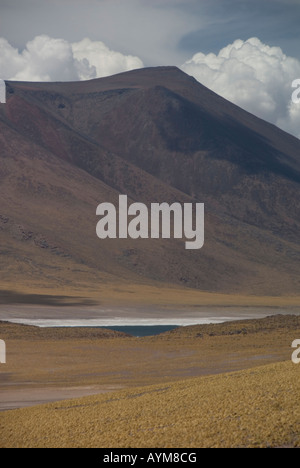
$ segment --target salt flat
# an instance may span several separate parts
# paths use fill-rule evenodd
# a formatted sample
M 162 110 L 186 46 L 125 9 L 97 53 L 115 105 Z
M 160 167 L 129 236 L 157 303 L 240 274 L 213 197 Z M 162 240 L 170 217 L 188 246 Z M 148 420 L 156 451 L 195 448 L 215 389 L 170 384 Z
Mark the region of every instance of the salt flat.
M 13 323 L 25 324 L 43 327 L 93 327 L 126 326 L 171 325 L 186 326 L 199 324 L 220 323 L 236 320 L 258 319 L 272 315 L 286 315 L 293 314 L 300 315 L 300 307 L 286 307 L 282 306 L 278 307 L 271 306 L 267 307 L 252 307 L 230 306 L 226 307 L 208 306 L 202 306 L 191 308 L 175 308 L 169 309 L 165 307 L 148 307 L 144 306 L 138 307 L 103 307 L 99 306 L 95 307 L 54 306 L 28 305 L 2 305 L 0 308 L 0 321 L 9 321 Z
M 121 386 L 106 386 L 94 385 L 92 386 L 66 387 L 58 387 L 18 388 L 12 388 L 6 389 L 3 385 L 0 389 L 0 411 L 4 411 L 21 408 L 34 406 L 47 403 L 68 399 L 77 398 L 111 392 L 118 390 Z

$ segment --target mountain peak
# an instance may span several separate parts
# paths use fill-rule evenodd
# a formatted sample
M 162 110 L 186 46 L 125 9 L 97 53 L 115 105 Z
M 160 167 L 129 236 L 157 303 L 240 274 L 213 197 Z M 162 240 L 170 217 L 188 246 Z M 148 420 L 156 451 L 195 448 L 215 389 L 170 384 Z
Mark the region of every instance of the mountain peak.
M 113 76 L 84 82 L 64 83 L 10 83 L 5 112 L 0 114 L 1 137 L 0 234 L 1 245 L 9 246 L 2 260 L 13 281 L 39 281 L 40 271 L 46 271 L 45 280 L 65 285 L 73 271 L 75 284 L 95 286 L 109 275 L 119 281 L 125 279 L 133 283 L 143 280 L 178 284 L 210 291 L 269 295 L 282 291 L 293 294 L 299 290 L 299 233 L 300 141 L 218 96 L 175 66 L 139 69 Z M 206 205 L 205 244 L 202 250 L 191 255 L 185 252 L 177 242 L 153 242 L 99 243 L 95 233 L 95 204 L 104 201 L 115 203 L 117 194 L 126 194 L 133 200 L 147 204 L 155 202 L 165 203 L 198 201 Z M 84 220 L 76 224 L 70 235 L 71 219 Z M 49 219 L 52 215 L 55 220 L 55 231 Z M 11 244 L 18 254 L 10 254 Z
M 147 88 L 156 86 L 173 87 L 179 87 L 181 88 L 187 85 L 187 83 L 192 82 L 196 83 L 199 87 L 203 86 L 193 78 L 175 66 L 160 66 L 158 67 L 150 67 L 133 70 L 114 75 L 109 77 L 99 78 L 91 82 L 97 84 L 101 88 L 112 89 L 117 86 L 121 88 Z
M 109 78 L 113 78 L 122 75 L 122 76 L 137 75 L 150 75 L 152 76 L 156 74 L 157 75 L 169 74 L 170 75 L 183 75 L 187 77 L 190 77 L 186 73 L 176 66 L 159 66 L 155 67 L 146 67 L 128 71 L 120 73 L 111 77 L 106 77 Z

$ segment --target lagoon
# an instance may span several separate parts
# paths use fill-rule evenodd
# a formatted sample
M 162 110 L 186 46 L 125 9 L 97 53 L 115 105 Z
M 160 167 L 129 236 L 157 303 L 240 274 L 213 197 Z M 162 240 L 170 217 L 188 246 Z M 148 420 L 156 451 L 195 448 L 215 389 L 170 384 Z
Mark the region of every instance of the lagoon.
M 74 327 L 105 328 L 124 332 L 136 336 L 146 336 L 155 335 L 182 326 L 222 323 L 230 321 L 256 319 L 278 314 L 287 315 L 291 314 L 300 315 L 300 307 L 209 307 L 201 306 L 192 309 L 180 308 L 138 307 L 71 307 L 27 305 L 13 304 L 15 305 L 0 305 L 0 321 L 4 321 L 40 327 Z
M 172 325 L 149 325 L 147 326 L 119 326 L 101 327 L 103 328 L 125 333 L 131 335 L 135 337 L 142 337 L 158 335 L 175 329 L 179 327 Z

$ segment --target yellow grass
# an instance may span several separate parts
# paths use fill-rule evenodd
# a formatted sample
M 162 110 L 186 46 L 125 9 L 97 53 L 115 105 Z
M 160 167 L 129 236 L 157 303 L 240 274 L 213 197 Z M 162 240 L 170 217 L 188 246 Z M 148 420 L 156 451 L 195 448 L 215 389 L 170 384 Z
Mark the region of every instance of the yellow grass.
M 275 316 L 277 317 L 257 320 L 243 321 L 221 324 L 184 327 L 160 336 L 140 338 L 121 338 L 120 334 L 94 329 L 46 329 L 8 324 L 0 324 L 0 337 L 6 341 L 7 349 L 7 363 L 0 374 L 0 384 L 6 375 L 5 388 L 15 389 L 18 382 L 18 387 L 69 386 L 91 385 L 132 387 L 179 380 L 184 378 L 239 370 L 289 359 L 292 353 L 291 344 L 295 339 L 300 338 L 300 317 L 292 316 Z
M 143 338 L 130 338 L 98 329 L 47 329 L 0 323 L 0 336 L 7 342 L 8 360 L 0 375 L 1 389 L 22 399 L 22 391 L 33 392 L 43 389 L 50 393 L 64 387 L 69 388 L 94 385 L 102 392 L 110 389 L 110 393 L 19 410 L 0 412 L 0 447 L 150 447 L 174 448 L 187 447 L 253 447 L 300 446 L 300 366 L 291 363 L 292 342 L 300 336 L 300 316 L 276 316 L 258 320 L 242 321 L 223 324 L 184 327 L 159 336 Z
M 290 362 L 284 362 L 235 373 L 184 380 L 180 382 L 133 389 L 116 393 L 66 401 L 33 408 L 1 413 L 0 418 L 1 447 L 105 447 L 109 448 L 144 447 L 148 448 L 215 447 L 300 447 L 300 408 L 299 404 L 300 384 L 300 368 Z

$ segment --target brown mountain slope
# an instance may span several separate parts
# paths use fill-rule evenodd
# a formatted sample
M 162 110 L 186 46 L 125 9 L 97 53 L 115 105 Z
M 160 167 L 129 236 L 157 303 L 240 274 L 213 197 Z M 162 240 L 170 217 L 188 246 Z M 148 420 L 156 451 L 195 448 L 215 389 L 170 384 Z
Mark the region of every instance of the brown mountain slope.
M 52 289 L 75 288 L 94 290 L 109 283 L 171 284 L 227 293 L 276 294 L 296 294 L 299 290 L 299 223 L 300 141 L 238 108 L 210 91 L 177 69 L 169 67 L 140 70 L 93 81 L 77 83 L 8 83 L 8 103 L 0 107 L 0 194 L 1 279 L 3 284 L 42 286 Z M 96 206 L 103 201 L 117 202 L 118 193 L 128 194 L 132 200 L 146 202 L 200 201 L 206 204 L 205 247 L 199 251 L 186 251 L 182 241 L 156 240 L 100 241 L 96 236 Z

